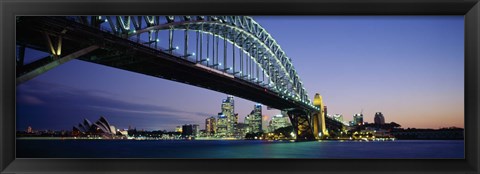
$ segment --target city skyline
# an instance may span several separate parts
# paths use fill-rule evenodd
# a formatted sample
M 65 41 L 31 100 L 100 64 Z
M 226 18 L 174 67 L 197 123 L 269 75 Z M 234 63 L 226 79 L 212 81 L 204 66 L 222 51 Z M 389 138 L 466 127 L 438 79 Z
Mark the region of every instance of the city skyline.
M 345 120 L 351 120 L 354 114 L 363 111 L 365 121 L 373 123 L 375 112 L 383 112 L 386 122 L 397 122 L 403 127 L 434 128 L 455 126 L 463 128 L 463 17 L 452 16 L 434 17 L 347 17 L 254 17 L 277 41 L 289 56 L 303 81 L 312 101 L 314 93 L 320 93 L 323 97 L 330 114 L 343 114 Z M 17 87 L 17 129 L 22 130 L 30 125 L 38 128 L 68 124 L 67 130 L 80 118 L 88 118 L 92 120 L 100 116 L 106 116 L 121 128 L 131 125 L 149 130 L 172 128 L 179 125 L 194 123 L 202 123 L 207 117 L 214 116 L 220 111 L 220 101 L 228 95 L 201 88 L 76 60 L 73 60 Z M 235 113 L 239 113 L 239 121 L 243 122 L 243 118 L 252 110 L 255 103 L 236 97 Z M 284 27 L 287 22 L 291 26 L 305 24 L 308 32 L 291 34 L 287 32 L 294 27 Z M 279 110 L 268 110 L 262 105 L 263 115 L 271 116 L 279 114 Z M 263 119 L 264 126 L 268 119 Z

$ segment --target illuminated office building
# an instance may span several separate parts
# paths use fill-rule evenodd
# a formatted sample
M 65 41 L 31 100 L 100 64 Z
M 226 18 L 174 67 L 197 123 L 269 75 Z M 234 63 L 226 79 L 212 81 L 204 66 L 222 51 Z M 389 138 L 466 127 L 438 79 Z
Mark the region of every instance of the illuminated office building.
M 361 125 L 365 124 L 363 122 L 363 114 L 361 113 L 359 114 L 354 114 L 353 119 L 354 125 Z
M 223 100 L 221 107 L 221 112 L 226 118 L 226 132 L 225 136 L 229 137 L 233 137 L 235 135 L 236 131 L 236 125 L 238 122 L 238 116 L 235 115 L 234 108 L 234 101 L 233 96 L 228 96 L 227 99 Z
M 255 106 L 254 104 L 254 108 L 251 112 L 245 119 L 245 123 L 248 125 L 247 130 L 248 133 L 255 133 L 262 132 L 262 105 L 258 104 L 256 104 Z
M 175 132 L 182 133 L 182 126 L 178 126 L 175 128 Z M 129 130 L 130 130 L 130 129 L 129 128 Z
M 205 131 L 207 136 L 213 136 L 215 134 L 216 128 L 216 118 L 214 117 L 210 117 L 206 119 L 205 124 Z
M 386 124 L 385 123 L 385 119 L 382 113 L 380 112 L 376 112 L 375 115 L 374 120 L 375 124 L 380 125 Z
M 227 135 L 227 117 L 222 113 L 218 113 L 217 119 L 216 126 L 215 136 L 218 137 L 226 137 Z

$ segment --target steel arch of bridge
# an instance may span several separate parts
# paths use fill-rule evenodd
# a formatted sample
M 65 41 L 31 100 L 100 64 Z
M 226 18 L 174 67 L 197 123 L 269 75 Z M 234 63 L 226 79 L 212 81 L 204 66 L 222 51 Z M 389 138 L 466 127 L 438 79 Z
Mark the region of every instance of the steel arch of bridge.
M 238 78 L 243 78 L 253 83 L 267 87 L 271 90 L 276 92 L 284 98 L 292 100 L 313 106 L 303 85 L 290 59 L 271 35 L 253 19 L 247 16 L 88 16 L 72 17 L 72 19 L 78 22 L 99 28 L 112 34 L 140 43 L 147 44 L 152 47 L 174 54 L 175 49 L 173 36 L 175 31 L 181 30 L 185 32 L 182 45 L 184 49 L 183 55 L 178 56 L 230 74 Z M 168 48 L 159 48 L 157 44 L 160 40 L 159 31 L 169 31 Z M 188 53 L 190 35 L 188 32 L 196 32 L 195 43 L 196 53 Z M 220 39 L 224 40 L 223 47 L 223 68 L 220 61 L 218 52 Z M 227 59 L 227 43 L 232 45 L 233 60 Z M 235 49 L 233 47 L 238 48 L 241 52 L 238 57 L 242 60 L 240 65 L 236 65 L 235 55 Z M 204 47 L 207 47 L 207 57 L 203 53 Z M 147 34 L 148 41 L 140 40 Z M 231 67 L 226 67 L 227 62 L 233 62 Z M 210 45 L 212 50 L 213 59 L 211 61 L 210 49 Z M 254 76 L 256 69 L 256 77 L 250 77 L 249 71 Z M 245 60 L 246 68 L 243 62 L 243 55 L 245 55 Z M 261 73 L 264 81 L 261 81 L 259 75 Z M 210 44 L 210 35 L 212 38 L 212 44 Z M 203 45 L 205 38 L 207 44 Z M 194 60 L 188 59 L 194 57 Z

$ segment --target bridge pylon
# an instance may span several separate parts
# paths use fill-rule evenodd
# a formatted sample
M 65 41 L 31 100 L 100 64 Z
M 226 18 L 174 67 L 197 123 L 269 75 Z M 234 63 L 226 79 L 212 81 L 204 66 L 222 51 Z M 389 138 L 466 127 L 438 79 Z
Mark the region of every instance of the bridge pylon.
M 318 112 L 312 113 L 311 122 L 312 122 L 313 132 L 315 139 L 324 139 L 324 138 L 329 136 L 329 134 L 327 130 L 326 129 L 326 120 L 325 122 L 326 113 L 325 111 L 323 102 L 322 97 L 320 94 L 316 93 L 314 97 L 313 104 L 315 106 L 320 108 L 320 110 Z
M 315 140 L 315 138 L 313 134 L 310 117 L 310 113 L 307 111 L 299 109 L 293 109 L 287 111 L 287 115 L 288 115 L 293 126 L 294 131 L 296 138 L 297 141 L 308 141 Z

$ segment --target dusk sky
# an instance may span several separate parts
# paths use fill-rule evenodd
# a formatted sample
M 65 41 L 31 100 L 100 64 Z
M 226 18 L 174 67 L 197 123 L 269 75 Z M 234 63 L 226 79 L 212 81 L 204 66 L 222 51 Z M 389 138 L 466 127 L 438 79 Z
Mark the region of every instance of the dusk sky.
M 353 114 L 363 112 L 365 122 L 373 122 L 375 112 L 382 112 L 386 122 L 396 122 L 404 128 L 412 127 L 419 128 L 464 127 L 464 16 L 277 16 L 273 17 L 259 16 L 253 18 L 268 31 L 291 59 L 311 99 L 316 92 L 321 94 L 330 114 L 343 114 L 344 121 L 351 121 Z M 95 122 L 100 116 L 105 116 L 112 124 L 121 129 L 131 126 L 138 129 L 155 130 L 172 130 L 177 126 L 184 124 L 198 124 L 204 130 L 205 118 L 216 115 L 220 110 L 221 101 L 228 96 L 225 94 L 176 82 L 135 73 L 77 60 L 72 60 L 29 81 L 17 86 L 17 130 L 24 130 L 30 125 L 36 130 L 47 129 L 70 130 L 85 118 Z M 235 97 L 235 112 L 239 114 L 239 121 L 243 122 L 244 118 L 253 108 L 254 102 Z M 265 124 L 273 115 L 280 114 L 279 110 L 269 110 L 264 106 Z M 33 51 L 27 51 L 27 61 L 44 56 Z

